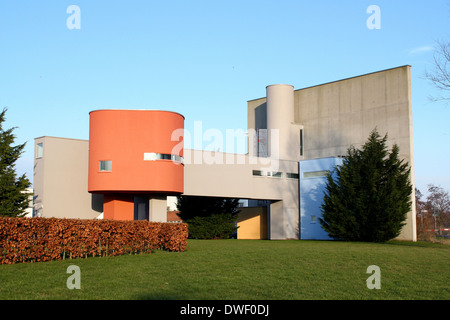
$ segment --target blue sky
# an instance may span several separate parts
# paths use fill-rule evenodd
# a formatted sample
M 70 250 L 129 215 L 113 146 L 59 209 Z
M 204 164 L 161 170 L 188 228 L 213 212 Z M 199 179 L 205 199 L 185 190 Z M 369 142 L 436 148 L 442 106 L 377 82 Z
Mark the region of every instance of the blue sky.
M 450 0 L 416 1 L 347 0 L 289 1 L 285 0 L 167 1 L 133 0 L 129 1 L 73 0 L 0 1 L 0 108 L 8 107 L 6 127 L 16 126 L 16 143 L 27 142 L 26 152 L 17 164 L 17 170 L 33 179 L 33 139 L 43 135 L 88 139 L 89 111 L 106 108 L 141 109 L 164 109 L 178 112 L 186 116 L 186 129 L 192 131 L 194 121 L 202 121 L 203 129 L 247 129 L 246 109 L 248 100 L 265 96 L 265 86 L 276 83 L 290 83 L 297 89 L 403 65 L 412 65 L 413 112 L 416 185 L 424 193 L 427 184 L 434 183 L 450 190 L 450 170 L 448 166 L 450 155 L 450 104 L 430 103 L 427 96 L 438 93 L 422 76 L 425 70 L 430 69 L 436 40 L 450 40 Z M 381 11 L 381 29 L 370 30 L 365 23 L 371 15 L 365 12 L 370 5 L 377 5 Z M 80 7 L 80 29 L 69 29 L 65 21 L 72 16 L 66 10 L 71 4 Z

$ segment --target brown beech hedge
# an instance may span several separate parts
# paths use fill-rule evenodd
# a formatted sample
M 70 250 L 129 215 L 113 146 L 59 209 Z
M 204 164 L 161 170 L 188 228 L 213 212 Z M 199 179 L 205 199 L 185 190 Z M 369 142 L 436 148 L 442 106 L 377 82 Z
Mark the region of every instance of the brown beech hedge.
M 129 254 L 149 253 L 158 249 L 169 251 L 184 251 L 187 245 L 188 229 L 187 224 L 175 223 L 163 223 L 143 221 L 88 220 L 76 219 L 36 218 L 0 218 L 0 254 L 1 264 L 11 264 L 21 262 L 38 262 L 54 260 L 81 258 L 99 256 L 111 256 Z

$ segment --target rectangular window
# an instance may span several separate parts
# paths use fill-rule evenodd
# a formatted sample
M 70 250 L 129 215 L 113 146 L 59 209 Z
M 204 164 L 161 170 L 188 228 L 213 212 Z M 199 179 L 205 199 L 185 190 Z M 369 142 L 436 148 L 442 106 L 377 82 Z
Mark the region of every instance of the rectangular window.
M 282 176 L 282 172 L 272 172 L 271 175 L 272 177 L 281 178 Z
M 328 170 L 323 170 L 321 171 L 303 172 L 303 178 L 305 179 L 309 178 L 322 177 L 326 176 L 329 172 Z
M 295 173 L 286 173 L 287 178 L 295 179 L 299 179 L 299 174 Z
M 175 162 L 178 162 L 183 163 L 184 161 L 183 157 L 182 157 L 178 155 L 171 155 L 171 160 Z
M 112 167 L 112 161 L 108 160 L 106 161 L 100 161 L 99 164 L 99 171 L 104 171 L 108 172 L 111 171 Z
M 156 159 L 156 153 L 144 153 L 144 161 L 155 161 Z
M 148 161 L 165 160 L 171 160 L 175 162 L 178 162 L 183 163 L 184 161 L 183 157 L 182 157 L 178 155 L 167 154 L 155 153 L 144 153 L 144 161 Z
M 258 129 L 257 127 L 256 132 L 256 155 L 259 157 L 268 157 L 268 130 L 266 129 Z
M 317 217 L 314 215 L 312 215 L 311 218 L 311 224 L 315 224 L 317 221 Z
M 303 156 L 303 129 L 300 129 L 300 156 Z
M 42 158 L 43 156 L 43 143 L 38 143 L 36 146 L 36 158 Z
M 253 176 L 263 176 L 263 172 L 260 170 L 253 170 L 252 172 Z

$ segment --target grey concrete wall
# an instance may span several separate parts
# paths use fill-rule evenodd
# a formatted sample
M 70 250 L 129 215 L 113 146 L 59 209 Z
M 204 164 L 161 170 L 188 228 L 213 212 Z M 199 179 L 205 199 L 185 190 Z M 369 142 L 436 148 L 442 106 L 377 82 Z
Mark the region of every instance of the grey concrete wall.
M 184 194 L 196 196 L 211 196 L 250 199 L 262 199 L 274 201 L 269 209 L 268 217 L 269 239 L 298 239 L 299 222 L 298 207 L 298 179 L 287 178 L 286 173 L 298 173 L 298 162 L 286 160 L 274 160 L 263 158 L 254 158 L 247 155 L 239 155 L 197 150 L 185 150 L 184 154 L 187 161 L 184 171 Z M 270 176 L 266 173 L 275 171 L 283 173 L 281 178 Z M 259 170 L 263 172 L 263 176 L 253 176 L 253 170 Z M 200 159 L 210 159 L 215 158 L 217 163 L 210 163 Z
M 322 158 L 346 153 L 348 146 L 353 145 L 358 147 L 366 142 L 371 131 L 376 127 L 381 135 L 388 133 L 390 145 L 397 143 L 400 148 L 401 156 L 409 161 L 412 155 L 412 106 L 410 93 L 410 67 L 407 66 L 388 70 L 295 91 L 295 121 L 304 125 L 305 159 Z
M 185 157 L 195 157 L 198 159 L 204 159 L 215 157 L 218 163 L 208 163 L 204 160 L 200 163 L 185 163 L 184 176 L 185 181 L 184 190 L 184 194 L 189 195 L 199 195 L 256 199 L 279 200 L 286 198 L 286 193 L 295 192 L 296 184 L 299 181 L 295 179 L 287 179 L 285 173 L 298 173 L 298 163 L 293 161 L 281 161 L 273 162 L 273 168 L 269 163 L 270 159 L 262 159 L 252 158 L 247 155 L 238 155 L 207 151 L 186 149 L 184 152 Z M 274 170 L 283 173 L 283 178 L 264 176 L 253 176 L 253 170 L 272 171 Z
M 35 138 L 35 146 L 39 143 L 43 143 L 43 155 L 40 159 L 35 157 L 35 166 L 33 182 L 34 188 L 34 208 L 35 216 L 66 218 L 77 218 L 88 219 L 95 218 L 102 213 L 102 196 L 89 194 L 87 190 L 88 176 L 88 140 L 82 140 L 48 137 Z

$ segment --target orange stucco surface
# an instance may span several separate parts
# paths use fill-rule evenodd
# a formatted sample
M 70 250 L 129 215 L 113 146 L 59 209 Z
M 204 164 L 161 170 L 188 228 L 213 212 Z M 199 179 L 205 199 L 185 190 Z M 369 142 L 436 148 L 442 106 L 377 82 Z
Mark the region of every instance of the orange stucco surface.
M 120 192 L 176 194 L 183 193 L 184 165 L 170 160 L 158 160 L 154 161 L 144 160 L 144 153 L 176 154 L 183 157 L 183 143 L 179 133 L 184 127 L 184 117 L 177 113 L 166 111 L 142 110 L 99 110 L 90 112 L 89 163 L 89 169 L 88 188 L 89 192 L 98 193 Z M 99 161 L 111 161 L 111 171 L 99 171 Z
M 134 220 L 134 198 L 132 195 L 128 195 L 106 194 L 104 197 L 103 209 L 104 211 L 104 219 L 117 220 Z

